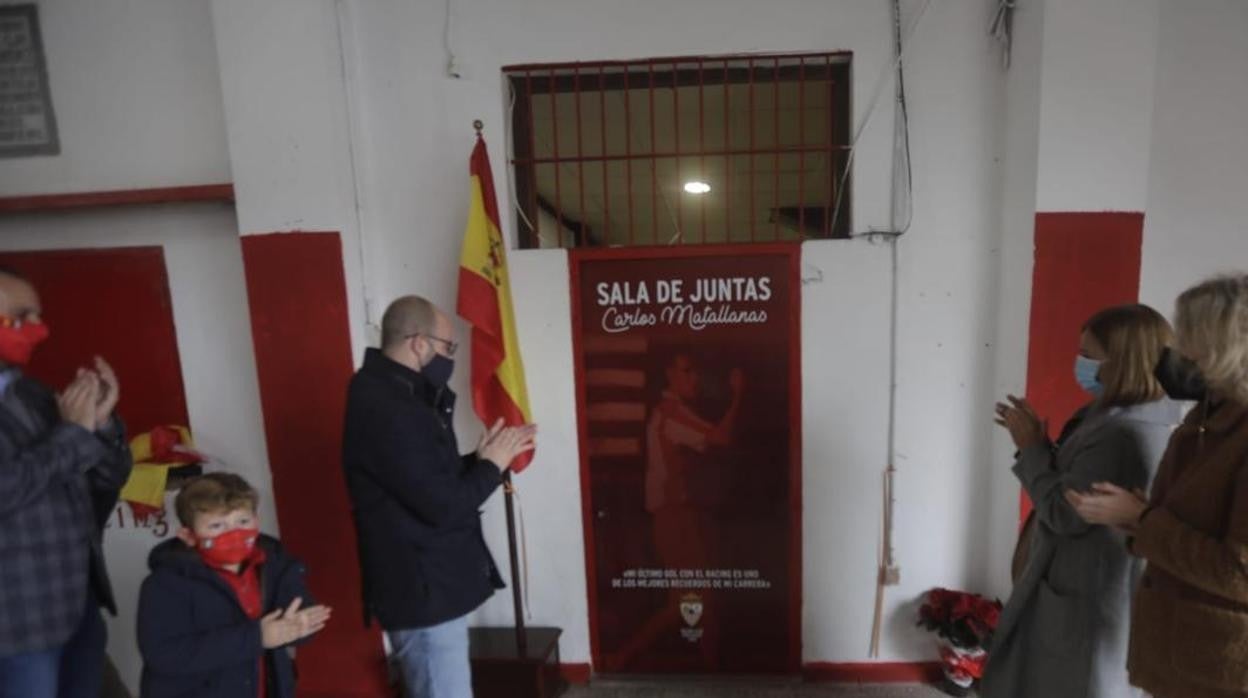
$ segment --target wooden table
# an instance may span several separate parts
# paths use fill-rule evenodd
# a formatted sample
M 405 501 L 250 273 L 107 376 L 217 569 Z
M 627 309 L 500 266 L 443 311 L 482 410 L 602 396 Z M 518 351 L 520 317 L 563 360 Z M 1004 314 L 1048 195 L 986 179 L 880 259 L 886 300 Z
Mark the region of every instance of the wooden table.
M 525 645 L 524 652 L 519 649 L 517 631 L 511 627 L 479 627 L 469 629 L 474 695 L 478 698 L 553 698 L 562 694 L 568 687 L 561 675 L 558 641 L 562 630 L 549 627 L 529 627 L 524 630 Z

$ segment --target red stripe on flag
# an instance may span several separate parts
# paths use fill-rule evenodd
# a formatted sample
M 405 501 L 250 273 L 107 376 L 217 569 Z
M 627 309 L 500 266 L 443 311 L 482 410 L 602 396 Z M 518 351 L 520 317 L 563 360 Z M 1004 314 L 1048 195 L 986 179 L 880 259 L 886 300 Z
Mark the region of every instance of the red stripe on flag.
M 487 216 L 496 228 L 501 231 L 501 226 L 491 168 L 485 143 L 483 139 L 479 138 L 473 150 L 470 162 L 470 175 L 478 177 L 481 185 L 484 204 Z
M 491 373 L 506 356 L 503 344 L 501 313 L 499 306 L 497 290 L 491 282 L 471 270 L 460 266 L 459 275 L 457 313 L 474 327 L 473 343 L 474 367 L 478 364 L 476 357 L 484 350 L 494 363 L 488 368 Z
M 500 336 L 491 333 L 469 314 L 471 308 L 488 304 L 489 298 L 495 298 L 494 287 L 485 279 L 461 267 L 459 286 L 459 313 L 473 325 L 471 333 L 471 378 L 474 410 L 480 419 L 488 425 L 502 415 L 492 409 L 497 400 L 488 394 L 494 391 L 505 392 L 496 375 L 496 371 L 506 355 Z M 493 306 L 497 312 L 497 302 Z

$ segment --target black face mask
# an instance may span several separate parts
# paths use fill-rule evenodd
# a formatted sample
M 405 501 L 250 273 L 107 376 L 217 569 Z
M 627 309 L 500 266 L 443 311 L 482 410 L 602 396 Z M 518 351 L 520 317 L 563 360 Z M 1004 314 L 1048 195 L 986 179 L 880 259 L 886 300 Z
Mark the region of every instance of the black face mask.
M 1154 374 L 1169 397 L 1176 400 L 1189 401 L 1199 401 L 1204 399 L 1207 393 L 1207 386 L 1199 369 L 1195 363 L 1170 348 L 1165 348 L 1157 365 Z
M 421 373 L 428 382 L 437 388 L 444 388 L 448 383 L 453 373 L 455 364 L 454 360 L 440 354 L 435 353 L 432 359 L 421 369 Z

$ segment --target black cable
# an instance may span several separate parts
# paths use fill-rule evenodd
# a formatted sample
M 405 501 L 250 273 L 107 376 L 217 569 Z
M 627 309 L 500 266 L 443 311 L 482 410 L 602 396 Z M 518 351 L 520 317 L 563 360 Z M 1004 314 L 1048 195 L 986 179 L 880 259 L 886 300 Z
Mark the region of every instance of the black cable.
M 905 161 L 906 193 L 908 213 L 905 226 L 897 232 L 897 236 L 904 235 L 909 229 L 913 216 L 913 175 L 911 162 L 910 139 L 908 113 L 904 76 L 904 64 L 899 60 L 897 72 L 898 88 L 897 98 L 900 111 L 902 126 L 903 150 Z M 900 0 L 894 0 L 895 16 L 895 48 L 897 57 L 903 53 L 902 42 Z
M 904 76 L 904 63 L 901 57 L 904 53 L 901 26 L 901 13 L 900 0 L 893 0 L 894 28 L 894 42 L 897 78 L 897 101 L 902 127 L 902 150 L 905 160 L 905 188 L 908 213 L 905 225 L 897 230 L 873 231 L 862 233 L 850 233 L 849 238 L 898 238 L 908 233 L 913 217 L 913 174 L 911 160 L 910 131 Z

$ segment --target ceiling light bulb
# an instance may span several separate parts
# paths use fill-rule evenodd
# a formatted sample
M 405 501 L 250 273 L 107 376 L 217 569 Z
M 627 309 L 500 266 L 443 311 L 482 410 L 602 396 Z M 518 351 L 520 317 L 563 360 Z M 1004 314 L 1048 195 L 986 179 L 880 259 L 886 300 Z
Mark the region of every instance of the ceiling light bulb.
M 687 193 L 700 195 L 708 193 L 711 189 L 710 185 L 705 182 L 699 181 L 691 181 L 684 184 L 684 189 Z

